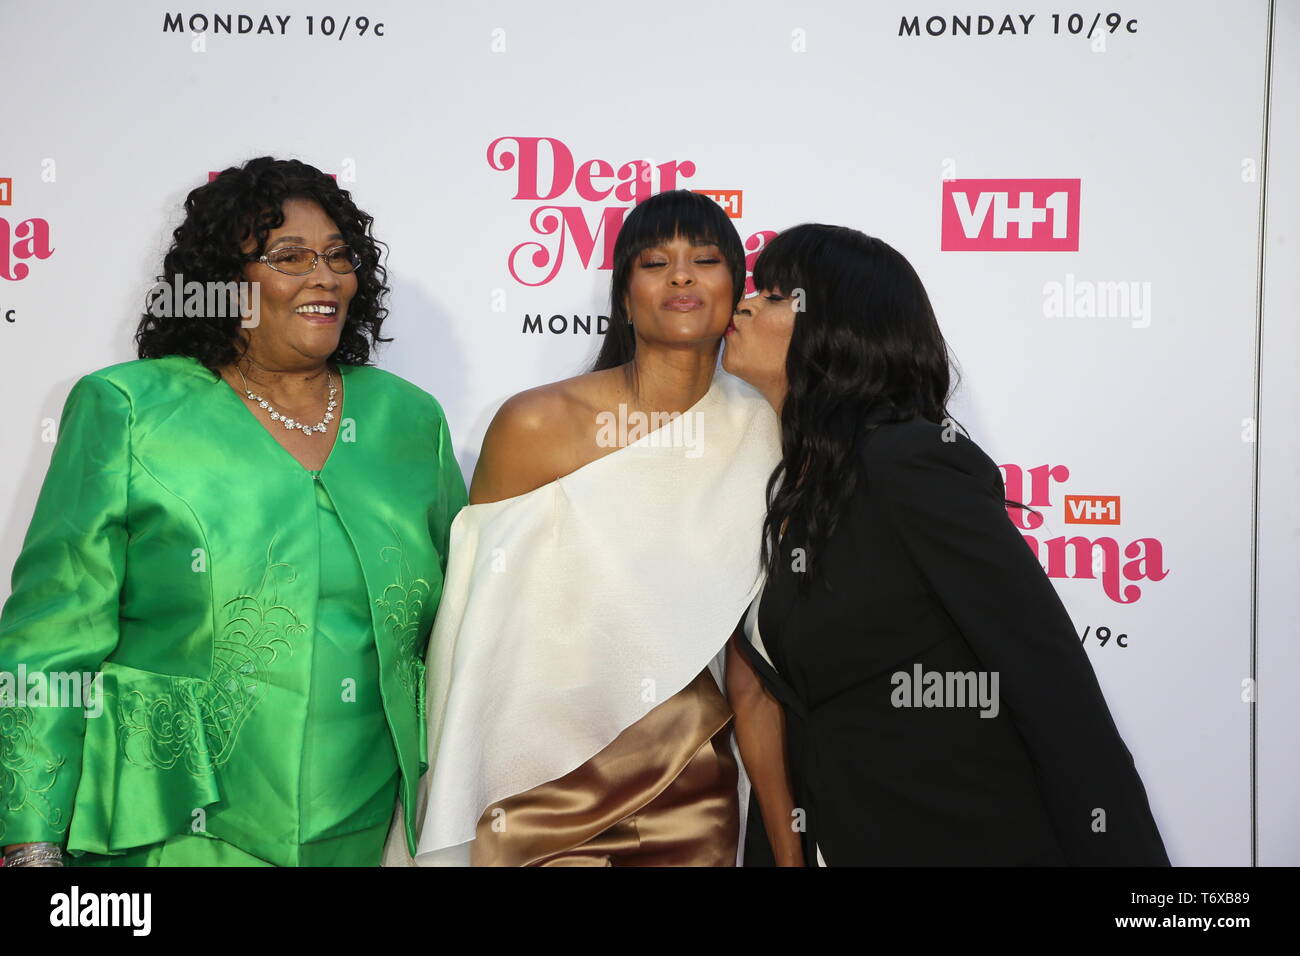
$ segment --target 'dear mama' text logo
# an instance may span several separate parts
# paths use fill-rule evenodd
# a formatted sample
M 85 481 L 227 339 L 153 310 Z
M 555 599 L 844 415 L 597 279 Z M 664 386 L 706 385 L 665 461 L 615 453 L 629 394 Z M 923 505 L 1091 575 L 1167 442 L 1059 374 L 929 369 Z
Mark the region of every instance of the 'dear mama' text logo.
M 24 260 L 44 260 L 49 258 L 54 250 L 51 244 L 51 231 L 49 222 L 43 218 L 28 218 L 14 222 L 8 217 L 0 216 L 0 278 L 11 281 L 20 281 L 29 275 L 30 267 Z M 0 206 L 7 207 L 12 205 L 14 200 L 12 178 L 0 178 Z
M 541 286 L 555 279 L 571 246 L 585 268 L 589 268 L 598 243 L 602 247 L 598 268 L 611 269 L 614 240 L 629 207 L 610 205 L 598 210 L 593 226 L 583 205 L 551 203 L 567 195 L 586 203 L 639 203 L 657 192 L 679 188 L 679 179 L 686 180 L 696 174 L 696 164 L 690 160 L 673 160 L 657 163 L 647 159 L 630 160 L 618 166 L 597 157 L 578 164 L 566 143 L 551 137 L 502 137 L 493 140 L 487 147 L 487 162 L 492 169 L 514 174 L 515 184 L 514 200 L 540 203 L 529 217 L 529 226 L 538 236 L 552 237 L 550 245 L 537 239 L 519 243 L 509 252 L 508 267 L 512 278 L 526 286 Z
M 1170 573 L 1163 563 L 1163 546 L 1158 538 L 1139 537 L 1122 546 L 1119 540 L 1107 533 L 1092 538 L 1081 534 L 1069 536 L 1063 535 L 1042 539 L 1039 533 L 1044 524 L 1044 516 L 1008 506 L 1008 514 L 1050 578 L 1099 579 L 1104 592 L 1112 601 L 1122 604 L 1136 603 L 1143 594 L 1141 581 L 1160 582 Z M 1063 483 L 1071 477 L 1067 466 L 1046 464 L 1027 469 L 1015 464 L 1000 465 L 1007 498 L 1039 510 L 1053 507 L 1053 483 Z M 1064 523 L 1112 526 L 1120 525 L 1120 495 L 1064 495 Z
M 667 160 L 633 159 L 617 165 L 598 157 L 579 162 L 567 144 L 553 137 L 501 136 L 487 145 L 486 160 L 491 169 L 512 174 L 514 189 L 511 199 L 535 204 L 527 223 L 536 237 L 515 244 L 508 253 L 507 266 L 512 278 L 524 286 L 542 287 L 556 278 L 570 253 L 576 255 L 583 269 L 612 269 L 615 240 L 630 207 L 661 192 L 690 187 L 686 182 L 697 174 L 696 162 L 688 159 Z M 741 218 L 744 196 L 741 190 L 692 188 L 716 201 L 731 218 Z M 755 256 L 775 233 L 764 230 L 745 239 L 745 251 Z M 605 204 L 592 209 L 589 204 Z

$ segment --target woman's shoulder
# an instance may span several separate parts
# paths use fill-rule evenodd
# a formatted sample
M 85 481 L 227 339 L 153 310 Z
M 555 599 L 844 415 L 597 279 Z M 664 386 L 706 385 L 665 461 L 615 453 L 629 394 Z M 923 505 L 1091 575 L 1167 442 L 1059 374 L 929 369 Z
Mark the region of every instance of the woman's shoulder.
M 514 497 L 536 489 L 573 471 L 583 463 L 595 434 L 609 378 L 604 372 L 593 372 L 523 390 L 507 398 L 496 412 L 486 432 L 472 485 L 471 500 L 480 503 Z
M 85 374 L 82 378 L 107 382 L 130 394 L 182 379 L 204 379 L 216 382 L 217 376 L 193 357 L 181 355 L 170 355 L 162 357 L 131 360 L 109 365 Z
M 391 371 L 373 365 L 340 365 L 340 371 L 345 378 L 345 389 L 348 383 L 364 384 L 365 389 L 382 392 L 396 400 L 427 408 L 430 404 L 436 411 L 439 418 L 444 417 L 441 402 L 433 394 L 417 384 Z
M 997 467 L 989 456 L 950 418 L 939 424 L 918 416 L 909 420 L 881 424 L 867 432 L 859 444 L 859 453 L 868 477 L 887 481 L 916 482 L 928 479 L 941 480 L 970 476 L 983 480 L 998 473 Z
M 494 421 L 515 429 L 530 432 L 543 432 L 556 429 L 564 430 L 577 419 L 591 417 L 593 421 L 601 406 L 601 387 L 606 378 L 603 372 L 591 372 L 523 390 L 507 398 L 498 411 Z
M 780 425 L 779 419 L 767 397 L 754 386 L 719 367 L 715 373 L 709 396 L 716 395 L 716 401 L 721 407 L 730 410 L 732 414 L 750 422 L 761 422 L 765 427 L 769 424 L 774 427 L 779 441 Z
M 218 382 L 219 378 L 194 358 L 174 355 L 158 358 L 138 359 L 112 364 L 84 374 L 75 381 L 68 395 L 67 406 L 76 406 L 87 400 L 94 401 L 98 406 L 130 409 L 135 416 L 155 406 L 170 404 L 191 393 L 196 384 Z

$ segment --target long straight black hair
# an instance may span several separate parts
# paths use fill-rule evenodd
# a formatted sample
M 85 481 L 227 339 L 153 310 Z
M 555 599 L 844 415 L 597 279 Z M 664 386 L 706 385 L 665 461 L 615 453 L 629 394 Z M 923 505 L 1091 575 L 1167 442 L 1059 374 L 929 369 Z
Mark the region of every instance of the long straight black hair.
M 759 292 L 777 292 L 792 299 L 796 314 L 786 361 L 788 389 L 781 413 L 782 458 L 767 483 L 768 511 L 763 528 L 762 559 L 770 578 L 785 572 L 778 543 L 787 520 L 803 529 L 806 563 L 797 580 L 801 591 L 817 576 L 818 558 L 861 478 L 855 448 L 868 432 L 882 424 L 921 418 L 937 424 L 951 424 L 946 406 L 953 386 L 949 352 L 920 278 L 905 257 L 883 241 L 848 227 L 811 223 L 784 230 L 763 249 L 754 266 L 754 283 Z
M 615 240 L 610 295 L 610 325 L 590 372 L 618 367 L 631 361 L 635 353 L 635 334 L 624 304 L 633 265 L 638 255 L 647 248 L 667 243 L 679 236 L 691 242 L 704 242 L 716 244 L 731 273 L 733 286 L 733 311 L 744 292 L 746 277 L 745 253 L 738 232 L 718 203 L 704 195 L 681 189 L 659 193 L 640 203 L 626 217 Z

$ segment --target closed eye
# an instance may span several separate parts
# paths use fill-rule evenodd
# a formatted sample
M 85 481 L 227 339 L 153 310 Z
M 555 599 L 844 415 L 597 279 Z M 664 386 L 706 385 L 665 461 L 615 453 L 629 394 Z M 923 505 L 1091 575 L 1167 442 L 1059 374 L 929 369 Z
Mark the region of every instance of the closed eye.
M 667 265 L 666 261 L 655 261 L 653 262 L 642 262 L 641 265 L 644 268 L 652 268 Z M 717 258 L 701 258 L 694 261 L 698 264 L 717 264 L 721 260 Z

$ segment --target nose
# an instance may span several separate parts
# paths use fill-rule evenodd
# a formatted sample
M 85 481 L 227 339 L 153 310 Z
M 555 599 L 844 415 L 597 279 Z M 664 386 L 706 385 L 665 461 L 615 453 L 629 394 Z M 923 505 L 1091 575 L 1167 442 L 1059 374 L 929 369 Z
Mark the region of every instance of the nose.
M 693 285 L 694 281 L 693 275 L 689 261 L 689 257 L 677 261 L 674 267 L 674 273 L 670 283 L 675 286 L 688 286 Z
M 318 255 L 316 261 L 314 270 L 308 276 L 312 284 L 328 288 L 332 288 L 338 286 L 341 277 L 330 269 L 323 256 Z

